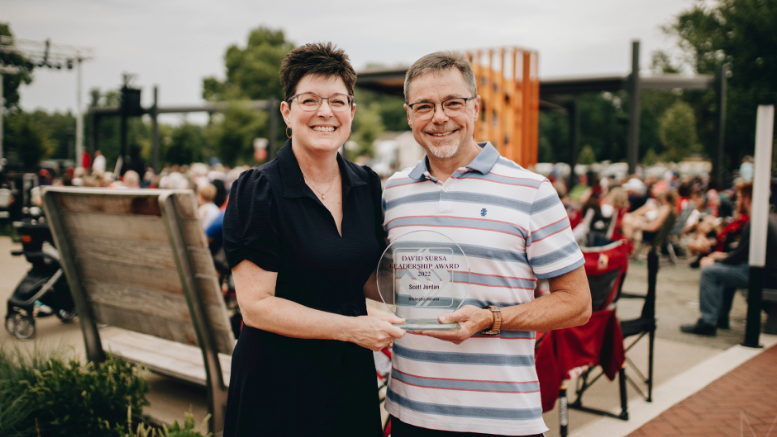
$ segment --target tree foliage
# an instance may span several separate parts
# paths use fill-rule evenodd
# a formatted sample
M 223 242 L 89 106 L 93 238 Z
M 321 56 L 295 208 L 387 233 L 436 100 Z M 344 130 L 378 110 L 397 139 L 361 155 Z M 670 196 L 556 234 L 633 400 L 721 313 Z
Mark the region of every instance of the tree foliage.
M 8 157 L 12 160 L 17 159 L 27 168 L 35 168 L 41 160 L 51 156 L 55 151 L 56 145 L 52 142 L 47 126 L 28 113 L 17 111 L 4 118 L 4 147 L 8 153 Z
M 677 38 L 681 54 L 680 64 L 698 74 L 714 74 L 719 66 L 725 65 L 729 71 L 728 80 L 725 137 L 725 156 L 732 160 L 728 164 L 738 163 L 743 155 L 752 153 L 754 146 L 755 120 L 757 104 L 774 104 L 777 100 L 777 34 L 777 0 L 718 0 L 713 2 L 698 2 L 688 10 L 680 14 L 670 23 L 663 28 L 665 32 Z M 715 137 L 714 114 L 716 110 L 713 96 L 707 93 L 688 102 L 694 107 L 701 126 L 700 134 L 709 154 L 713 151 L 714 141 L 704 141 Z
M 33 64 L 26 58 L 16 53 L 11 53 L 0 51 L 0 64 L 20 67 L 21 71 L 16 74 L 2 74 L 3 88 L 4 108 L 10 110 L 18 110 L 20 99 L 18 89 L 22 84 L 30 84 L 33 78 L 32 76 Z M 0 36 L 6 36 L 13 37 L 9 23 L 0 23 Z
M 362 108 L 367 108 L 376 105 L 379 114 L 386 131 L 405 131 L 409 129 L 406 112 L 404 108 L 404 101 L 401 97 L 380 93 L 373 91 L 357 88 L 355 91 L 355 98 L 354 100 L 357 105 L 357 117 Z
M 579 164 L 588 165 L 593 164 L 597 161 L 596 156 L 593 149 L 590 145 L 585 145 L 581 150 L 579 154 L 578 161 Z
M 68 111 L 64 113 L 57 112 L 49 113 L 39 110 L 30 113 L 31 118 L 39 125 L 45 127 L 46 133 L 52 144 L 52 150 L 49 157 L 57 159 L 66 159 L 74 157 L 75 149 L 75 135 L 76 119 L 74 115 Z
M 269 138 L 268 114 L 254 110 L 241 102 L 231 102 L 224 113 L 207 129 L 206 137 L 214 147 L 216 155 L 227 165 L 243 164 L 252 162 L 253 150 L 253 142 L 255 138 Z
M 286 40 L 283 30 L 275 30 L 264 27 L 260 27 L 251 31 L 248 37 L 247 45 L 243 48 L 233 45 L 228 48 L 224 56 L 226 71 L 226 79 L 221 81 L 214 77 L 208 77 L 203 80 L 203 99 L 214 101 L 218 101 L 244 99 L 263 100 L 272 97 L 283 99 L 283 91 L 280 83 L 279 72 L 282 60 L 290 50 L 294 48 L 294 44 Z
M 668 161 L 677 162 L 690 155 L 701 151 L 696 130 L 696 121 L 693 109 L 689 104 L 683 101 L 677 101 L 663 113 L 659 121 L 659 137 L 665 148 L 664 156 Z
M 370 106 L 360 105 L 357 108 L 352 128 L 353 133 L 352 138 L 360 147 L 354 152 L 354 156 L 349 156 L 348 159 L 354 159 L 358 156 L 366 155 L 373 156 L 373 143 L 385 130 L 381 114 L 381 107 L 379 103 L 374 102 L 368 105 Z
M 165 141 L 163 157 L 166 162 L 172 164 L 189 164 L 193 162 L 199 162 L 203 160 L 203 150 L 207 146 L 200 126 L 185 122 L 173 128 L 171 133 L 169 142 Z

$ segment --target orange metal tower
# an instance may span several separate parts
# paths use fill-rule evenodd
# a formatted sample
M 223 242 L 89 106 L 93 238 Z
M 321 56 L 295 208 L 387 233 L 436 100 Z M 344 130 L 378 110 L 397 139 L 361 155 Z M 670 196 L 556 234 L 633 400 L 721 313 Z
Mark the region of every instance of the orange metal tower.
M 507 158 L 526 168 L 533 167 L 537 162 L 539 119 L 539 96 L 538 53 L 513 46 L 467 51 L 475 74 L 482 103 L 480 118 L 475 126 L 475 140 L 480 141 L 489 141 Z

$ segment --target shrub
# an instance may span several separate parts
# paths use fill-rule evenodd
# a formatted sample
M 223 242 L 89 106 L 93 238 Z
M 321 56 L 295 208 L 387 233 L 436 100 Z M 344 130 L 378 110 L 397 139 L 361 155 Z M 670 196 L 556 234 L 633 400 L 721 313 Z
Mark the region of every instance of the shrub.
M 108 356 L 106 361 L 98 365 L 92 363 L 84 364 L 73 358 L 65 359 L 59 354 L 46 359 L 37 353 L 27 357 L 17 352 L 16 357 L 0 352 L 0 435 L 11 437 L 34 436 L 50 437 L 63 436 L 121 436 L 128 408 L 132 411 L 141 412 L 143 406 L 148 405 L 145 396 L 149 388 L 139 369 L 125 362 Z M 138 413 L 136 422 L 141 421 Z
M 139 437 L 203 437 L 202 433 L 196 432 L 193 416 L 187 412 L 183 426 L 176 421 L 170 428 L 155 429 L 144 424 L 140 414 L 143 406 L 150 405 L 145 397 L 150 388 L 142 375 L 143 370 L 109 355 L 105 361 L 98 365 L 91 363 L 84 364 L 73 358 L 66 358 L 59 351 L 48 357 L 36 352 L 25 354 L 17 350 L 15 355 L 0 349 L 0 437 L 56 437 L 60 436 Z M 209 415 L 203 422 L 203 428 L 209 419 Z
M 211 432 L 204 436 L 199 432 L 195 431 L 195 425 L 193 416 L 190 412 L 185 414 L 184 426 L 182 426 L 176 421 L 169 429 L 165 426 L 159 430 L 147 427 L 142 423 L 138 425 L 136 432 L 132 432 L 132 418 L 131 409 L 128 412 L 128 427 L 130 431 L 128 434 L 125 434 L 121 437 L 212 437 Z M 206 428 L 211 415 L 207 415 L 202 423 L 202 427 Z
M 28 406 L 28 400 L 26 396 L 26 388 L 19 381 L 27 381 L 35 379 L 35 371 L 42 372 L 48 370 L 48 361 L 36 354 L 26 355 L 17 350 L 15 356 L 0 350 L 0 435 L 7 437 L 17 437 L 31 435 L 35 435 L 33 412 Z
M 72 358 L 67 363 L 59 358 L 52 358 L 49 363 L 49 369 L 43 372 L 35 370 L 35 380 L 20 382 L 28 388 L 28 398 L 32 407 L 37 410 L 35 415 L 36 425 L 42 435 L 57 436 L 81 435 L 86 436 L 104 436 L 117 435 L 128 407 L 140 413 L 143 406 L 150 405 L 144 396 L 149 390 L 148 384 L 137 369 L 125 361 L 109 357 L 106 361 L 96 366 L 91 362 L 84 365 Z

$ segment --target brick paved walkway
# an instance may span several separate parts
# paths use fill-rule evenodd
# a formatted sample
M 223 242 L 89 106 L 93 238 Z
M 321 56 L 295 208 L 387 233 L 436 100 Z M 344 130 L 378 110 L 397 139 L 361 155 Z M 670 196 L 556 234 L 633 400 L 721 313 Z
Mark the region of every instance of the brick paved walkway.
M 683 436 L 716 437 L 720 436 L 743 437 L 777 437 L 777 350 L 777 346 L 773 346 L 664 412 L 628 436 L 631 437 L 656 437 Z

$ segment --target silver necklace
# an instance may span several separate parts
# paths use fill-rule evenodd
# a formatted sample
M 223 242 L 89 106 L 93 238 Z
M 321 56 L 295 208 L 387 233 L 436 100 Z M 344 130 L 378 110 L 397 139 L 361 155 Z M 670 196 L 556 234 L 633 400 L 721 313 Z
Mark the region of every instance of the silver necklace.
M 317 191 L 322 197 L 322 199 L 326 199 L 326 194 L 331 190 L 335 178 L 338 173 L 339 172 L 335 171 L 329 186 L 325 192 L 321 192 L 312 182 L 309 185 Z M 303 170 L 302 172 L 304 177 L 306 181 L 309 179 Z

